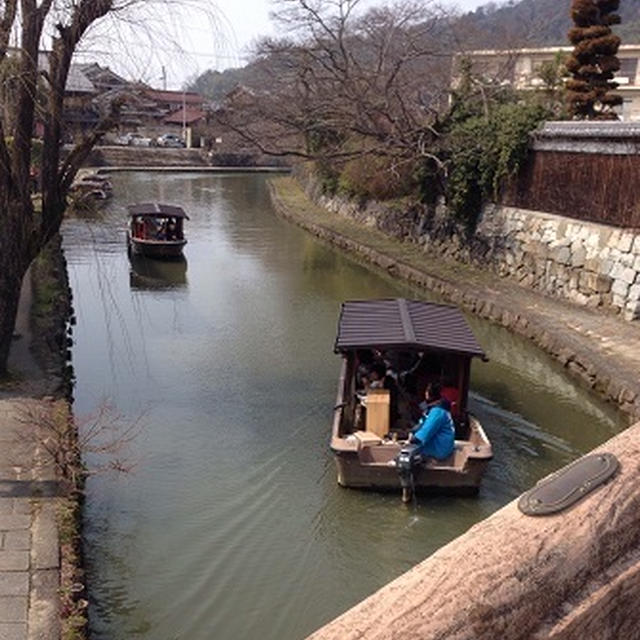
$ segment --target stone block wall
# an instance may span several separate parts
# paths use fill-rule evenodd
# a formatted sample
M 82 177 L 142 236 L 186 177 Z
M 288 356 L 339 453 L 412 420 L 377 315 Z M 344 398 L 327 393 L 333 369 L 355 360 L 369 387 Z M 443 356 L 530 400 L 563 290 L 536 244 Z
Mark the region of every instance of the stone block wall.
M 328 209 L 397 238 L 421 244 L 427 252 L 478 266 L 515 279 L 523 285 L 584 306 L 597 307 L 620 313 L 629 320 L 640 319 L 640 194 L 640 184 L 636 178 L 640 169 L 640 127 L 637 123 L 607 122 L 551 122 L 535 132 L 532 138 L 532 161 L 503 194 L 501 204 L 490 204 L 483 209 L 474 233 L 470 236 L 457 226 L 443 203 L 431 208 L 415 202 L 401 201 L 392 204 L 373 202 L 355 202 L 344 197 L 324 195 L 312 173 L 298 168 L 294 172 L 311 198 Z
M 376 228 L 391 236 L 420 244 L 426 252 L 439 254 L 447 258 L 491 269 L 501 276 L 513 278 L 523 285 L 583 306 L 598 307 L 622 314 L 629 320 L 640 319 L 640 234 L 633 231 L 569 218 L 553 214 L 494 204 L 485 206 L 473 237 L 468 237 L 446 223 L 451 220 L 443 204 L 434 212 L 418 205 L 389 207 L 375 202 L 361 204 L 342 197 L 328 197 L 311 188 L 308 192 L 318 204 L 338 214 L 358 221 L 363 225 Z
M 490 264 L 501 275 L 513 277 L 522 284 L 582 305 L 608 308 L 623 313 L 626 318 L 632 320 L 640 317 L 640 236 L 632 231 L 593 223 L 579 221 L 551 214 L 490 204 L 484 209 L 473 240 L 475 247 L 471 254 L 474 258 Z

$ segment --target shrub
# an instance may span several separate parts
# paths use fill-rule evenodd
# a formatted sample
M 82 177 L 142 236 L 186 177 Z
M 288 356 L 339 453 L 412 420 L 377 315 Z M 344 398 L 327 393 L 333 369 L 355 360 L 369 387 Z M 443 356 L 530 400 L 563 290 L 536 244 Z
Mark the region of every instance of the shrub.
M 445 140 L 449 171 L 445 189 L 447 202 L 455 218 L 470 229 L 474 227 L 484 201 L 491 198 L 496 198 L 505 179 L 515 174 L 524 163 L 528 151 L 529 135 L 548 115 L 546 108 L 539 104 L 517 102 L 494 105 L 488 116 L 472 116 L 466 119 L 456 121 L 451 127 Z

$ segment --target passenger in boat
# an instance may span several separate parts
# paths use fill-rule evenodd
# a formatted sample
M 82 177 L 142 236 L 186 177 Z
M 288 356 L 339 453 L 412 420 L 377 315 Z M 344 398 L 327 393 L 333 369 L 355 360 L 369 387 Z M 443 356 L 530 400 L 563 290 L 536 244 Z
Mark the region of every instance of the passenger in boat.
M 429 456 L 441 460 L 450 456 L 454 451 L 455 430 L 452 418 L 448 408 L 448 401 L 443 401 L 440 384 L 435 382 L 428 385 L 425 392 L 426 410 L 411 434 L 410 441 L 419 445 L 419 453 L 424 456 Z
M 170 218 L 167 223 L 166 230 L 166 236 L 167 240 L 177 240 L 177 226 L 175 218 Z
M 449 410 L 453 417 L 458 416 L 459 410 L 459 405 L 458 401 L 459 393 L 457 388 L 451 384 L 445 384 L 441 390 L 441 397 L 449 403 Z
M 134 221 L 134 236 L 143 239 L 145 236 L 145 223 L 143 217 L 137 217 Z

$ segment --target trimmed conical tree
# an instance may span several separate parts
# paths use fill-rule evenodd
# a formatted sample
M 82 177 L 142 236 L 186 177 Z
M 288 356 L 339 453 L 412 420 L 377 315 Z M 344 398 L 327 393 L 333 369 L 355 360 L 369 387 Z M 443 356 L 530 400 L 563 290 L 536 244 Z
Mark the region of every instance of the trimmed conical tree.
M 569 115 L 576 119 L 614 120 L 619 118 L 613 109 L 622 103 L 622 97 L 610 92 L 619 86 L 613 79 L 616 71 L 621 67 L 616 55 L 620 44 L 620 38 L 612 33 L 610 26 L 620 23 L 620 17 L 615 12 L 619 6 L 619 0 L 573 0 L 571 7 L 571 16 L 575 26 L 568 31 L 568 38 L 575 48 L 565 64 L 572 77 L 566 84 Z

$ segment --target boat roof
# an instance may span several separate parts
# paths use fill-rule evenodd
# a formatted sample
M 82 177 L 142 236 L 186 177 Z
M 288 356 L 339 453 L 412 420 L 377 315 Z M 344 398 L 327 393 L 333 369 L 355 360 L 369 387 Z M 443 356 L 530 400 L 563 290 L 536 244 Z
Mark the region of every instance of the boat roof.
M 143 216 L 166 217 L 189 218 L 181 206 L 158 203 L 137 203 L 126 206 L 130 216 Z
M 442 304 L 398 298 L 394 299 L 362 300 L 347 301 L 342 304 L 334 350 L 336 353 L 363 348 L 397 349 L 404 348 L 422 350 L 438 350 L 486 359 L 485 353 L 478 343 L 463 315 L 457 307 Z

